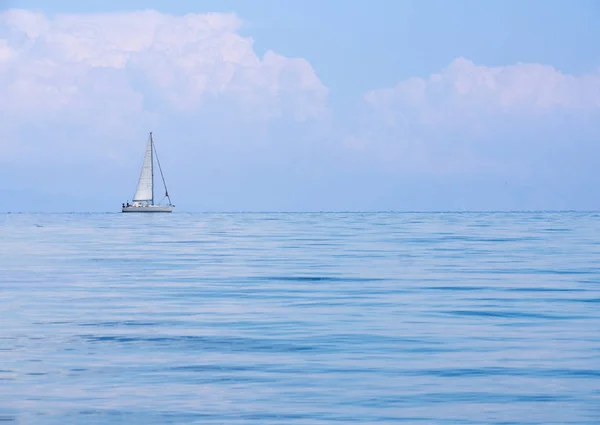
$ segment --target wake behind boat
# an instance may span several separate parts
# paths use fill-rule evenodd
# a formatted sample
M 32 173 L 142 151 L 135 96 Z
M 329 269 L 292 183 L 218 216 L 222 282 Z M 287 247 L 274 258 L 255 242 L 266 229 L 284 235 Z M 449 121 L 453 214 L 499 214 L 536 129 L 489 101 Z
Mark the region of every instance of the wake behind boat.
M 173 211 L 174 205 L 172 205 L 168 192 L 158 156 L 154 145 L 152 133 L 151 131 L 149 137 L 147 144 L 142 168 L 136 192 L 133 199 L 132 204 L 127 203 L 122 205 L 122 213 L 139 212 L 160 212 L 169 213 Z M 168 203 L 162 206 L 160 202 L 155 204 L 154 191 L 154 155 L 156 159 L 165 191 L 165 195 L 163 199 L 167 199 Z

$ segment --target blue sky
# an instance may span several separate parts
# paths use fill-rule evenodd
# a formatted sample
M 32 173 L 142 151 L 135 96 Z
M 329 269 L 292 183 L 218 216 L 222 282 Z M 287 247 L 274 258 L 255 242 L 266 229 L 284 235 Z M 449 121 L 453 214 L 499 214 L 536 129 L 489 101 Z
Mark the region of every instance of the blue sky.
M 134 192 L 147 132 L 153 129 L 173 200 L 183 211 L 290 210 L 431 210 L 598 209 L 600 205 L 600 176 L 595 165 L 600 157 L 600 21 L 600 5 L 594 1 L 290 1 L 122 1 L 118 7 L 99 1 L 54 1 L 0 1 L 4 10 L 0 24 L 0 106 L 5 119 L 0 125 L 0 190 L 0 210 L 112 211 Z

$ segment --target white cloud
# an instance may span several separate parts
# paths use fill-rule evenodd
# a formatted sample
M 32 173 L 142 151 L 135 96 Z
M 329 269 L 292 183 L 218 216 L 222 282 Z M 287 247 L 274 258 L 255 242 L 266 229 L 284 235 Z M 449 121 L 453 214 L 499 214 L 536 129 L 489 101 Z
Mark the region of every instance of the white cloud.
M 535 64 L 522 64 L 494 67 L 478 65 L 459 57 L 447 67 L 426 78 L 411 78 L 400 82 L 393 87 L 374 90 L 364 94 L 366 110 L 361 127 L 349 142 L 349 147 L 374 156 L 396 169 L 426 171 L 430 173 L 445 173 L 527 169 L 537 160 L 543 162 L 545 153 L 554 148 L 563 149 L 564 137 L 574 140 L 588 140 L 590 132 L 600 129 L 597 119 L 600 112 L 600 70 L 586 75 L 571 75 L 563 73 L 550 66 Z
M 451 122 L 468 111 L 500 113 L 505 112 L 522 114 L 574 109 L 600 109 L 600 72 L 579 76 L 564 74 L 550 66 L 537 64 L 519 64 L 508 66 L 490 67 L 478 65 L 464 58 L 457 58 L 445 69 L 426 78 L 413 78 L 399 82 L 395 87 L 369 91 L 365 96 L 365 101 L 373 107 L 383 109 L 394 109 L 411 108 L 420 122 L 429 123 Z
M 6 40 L 0 40 L 0 64 L 2 64 L 6 63 L 11 59 L 13 55 L 13 51 Z
M 239 34 L 243 22 L 233 14 L 214 13 L 173 16 L 153 11 L 100 14 L 62 14 L 51 16 L 28 10 L 8 10 L 0 14 L 0 113 L 3 117 L 0 129 L 0 161 L 22 162 L 27 161 L 79 162 L 85 157 L 94 162 L 108 158 L 115 162 L 127 162 L 136 157 L 144 132 L 162 127 L 176 129 L 180 134 L 169 133 L 172 138 L 193 140 L 200 127 L 205 141 L 213 121 L 243 131 L 245 125 L 257 133 L 243 138 L 244 142 L 259 141 L 272 119 L 285 118 L 299 122 L 327 117 L 328 90 L 321 82 L 310 64 L 305 59 L 285 57 L 270 51 L 260 58 L 254 51 L 252 39 Z M 228 140 L 237 140 L 234 134 Z
M 0 112 L 11 120 L 5 120 L 3 132 L 14 133 L 14 126 L 41 120 L 99 127 L 131 125 L 132 121 L 166 112 L 188 114 L 213 106 L 211 102 L 225 103 L 224 111 L 230 111 L 232 120 L 267 121 L 284 115 L 300 121 L 326 116 L 328 91 L 305 59 L 287 58 L 270 51 L 261 58 L 254 52 L 252 39 L 238 34 L 242 23 L 236 15 L 215 13 L 172 16 L 153 11 L 102 14 L 46 16 L 42 13 L 25 10 L 8 10 L 0 14 Z M 153 108 L 148 107 L 149 98 L 153 100 Z M 27 144 L 24 139 L 13 143 Z

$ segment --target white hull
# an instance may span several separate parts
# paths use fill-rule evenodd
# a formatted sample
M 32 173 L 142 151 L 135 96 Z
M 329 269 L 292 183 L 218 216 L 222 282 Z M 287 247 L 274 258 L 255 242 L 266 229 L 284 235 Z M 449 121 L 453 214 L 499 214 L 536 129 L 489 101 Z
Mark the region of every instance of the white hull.
M 122 207 L 122 212 L 125 213 L 169 213 L 173 211 L 174 206 L 170 205 L 166 206 L 154 205 L 143 205 L 141 206 L 130 206 Z

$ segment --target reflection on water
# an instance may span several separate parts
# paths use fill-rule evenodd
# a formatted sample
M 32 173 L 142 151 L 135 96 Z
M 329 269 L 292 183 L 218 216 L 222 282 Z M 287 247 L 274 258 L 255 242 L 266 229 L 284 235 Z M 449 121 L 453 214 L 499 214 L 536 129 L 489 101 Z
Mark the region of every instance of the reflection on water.
M 0 419 L 20 423 L 143 423 L 328 424 L 333 423 L 600 424 L 600 215 L 592 213 L 332 214 L 175 214 L 167 215 L 75 214 L 6 214 L 0 220 Z

